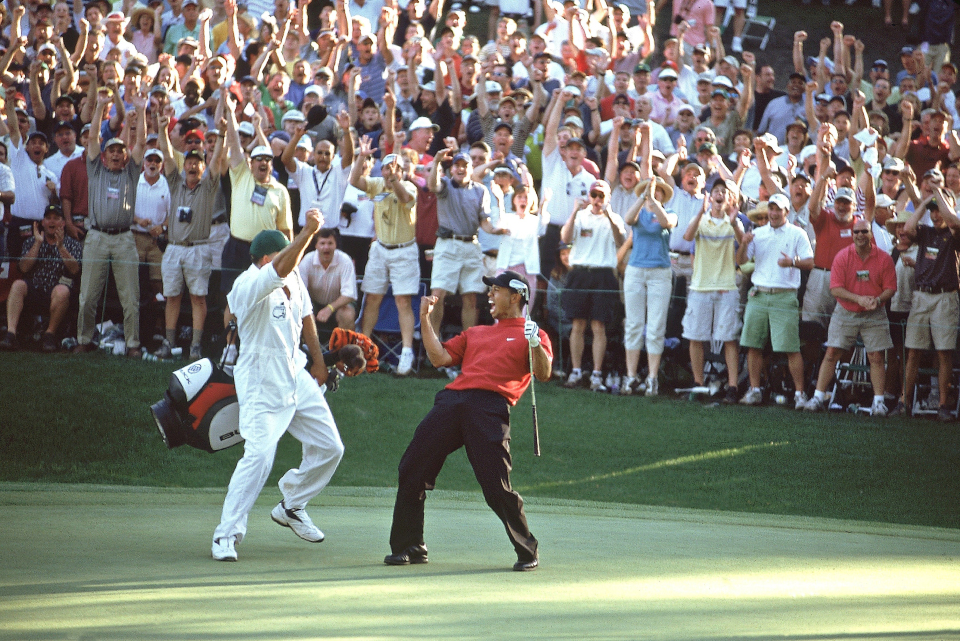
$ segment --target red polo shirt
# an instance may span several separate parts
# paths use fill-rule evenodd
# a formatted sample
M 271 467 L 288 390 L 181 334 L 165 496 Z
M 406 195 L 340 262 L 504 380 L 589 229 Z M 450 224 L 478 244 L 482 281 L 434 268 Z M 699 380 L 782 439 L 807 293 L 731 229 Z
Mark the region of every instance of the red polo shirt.
M 71 216 L 87 216 L 89 208 L 88 197 L 88 181 L 86 161 L 87 155 L 84 153 L 65 164 L 61 175 L 60 198 L 70 200 L 72 204 L 71 211 Z
M 857 295 L 873 297 L 878 297 L 884 290 L 897 290 L 896 273 L 891 256 L 871 243 L 871 250 L 866 260 L 862 260 L 853 244 L 838 252 L 833 262 L 830 277 L 830 288 L 841 287 Z M 838 303 L 849 311 L 856 313 L 866 311 L 862 306 L 844 299 L 837 299 Z
M 817 241 L 814 256 L 814 264 L 816 268 L 830 270 L 837 253 L 842 249 L 852 244 L 852 229 L 857 218 L 853 216 L 848 223 L 841 223 L 837 218 L 832 208 L 822 208 L 820 214 L 813 223 Z
M 448 385 L 445 389 L 458 390 L 481 389 L 496 392 L 504 396 L 511 406 L 515 405 L 531 381 L 528 342 L 524 335 L 525 318 L 502 319 L 491 326 L 474 326 L 442 344 L 453 359 L 453 365 L 461 365 L 461 375 Z M 541 328 L 539 335 L 542 346 L 552 358 L 552 346 L 546 333 Z

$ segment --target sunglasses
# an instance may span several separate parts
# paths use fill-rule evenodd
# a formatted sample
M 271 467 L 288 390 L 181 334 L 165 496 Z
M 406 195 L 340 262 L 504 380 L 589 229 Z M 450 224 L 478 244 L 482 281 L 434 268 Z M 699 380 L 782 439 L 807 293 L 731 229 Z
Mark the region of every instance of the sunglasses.
M 591 191 L 588 195 L 592 198 L 603 198 L 607 195 L 603 192 L 595 191 Z
M 868 230 L 852 230 L 852 233 L 855 234 L 868 234 L 871 232 Z

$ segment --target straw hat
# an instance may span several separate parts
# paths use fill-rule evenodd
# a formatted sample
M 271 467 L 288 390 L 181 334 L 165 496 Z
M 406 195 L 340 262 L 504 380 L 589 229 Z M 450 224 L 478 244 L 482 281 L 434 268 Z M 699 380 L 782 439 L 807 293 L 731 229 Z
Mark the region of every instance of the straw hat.
M 660 177 L 655 177 L 656 185 L 656 189 L 665 195 L 659 202 L 664 203 L 668 202 L 673 197 L 673 188 Z M 635 189 L 635 194 L 639 196 L 643 195 L 650 183 L 650 178 L 639 182 Z
M 911 215 L 908 211 L 901 211 L 895 216 L 886 221 L 885 226 L 888 232 L 896 236 L 896 226 L 899 224 L 905 224 L 909 219 Z
M 760 216 L 768 216 L 768 202 L 764 201 L 759 203 L 756 208 L 751 210 L 747 212 L 747 217 L 756 225 Z

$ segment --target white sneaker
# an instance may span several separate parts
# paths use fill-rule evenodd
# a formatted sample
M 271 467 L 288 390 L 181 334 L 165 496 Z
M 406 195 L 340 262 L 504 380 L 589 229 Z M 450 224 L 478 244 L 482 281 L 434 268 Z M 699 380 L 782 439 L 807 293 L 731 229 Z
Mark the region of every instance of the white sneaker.
M 755 388 L 750 388 L 738 403 L 748 405 L 759 405 L 762 401 L 762 390 Z
M 408 375 L 412 371 L 413 357 L 413 352 L 411 348 L 407 348 L 402 350 L 396 374 L 402 376 Z
M 635 392 L 638 385 L 638 381 L 635 377 L 625 376 L 623 379 L 620 391 L 620 395 L 631 395 Z
M 795 391 L 795 410 L 799 411 L 804 410 L 808 402 L 808 398 L 804 391 Z
M 235 538 L 231 536 L 213 541 L 211 552 L 214 559 L 218 561 L 234 562 L 238 560 L 238 557 L 235 546 Z
M 871 407 L 871 416 L 878 417 L 886 417 L 888 412 L 887 407 L 884 401 L 880 400 L 875 400 Z
M 741 37 L 732 37 L 731 50 L 735 53 L 743 53 L 742 39 Z
M 582 372 L 572 371 L 569 375 L 568 380 L 564 383 L 564 387 L 569 388 L 578 387 L 582 379 Z
M 320 529 L 316 527 L 305 510 L 301 508 L 287 509 L 282 501 L 271 511 L 271 517 L 273 521 L 282 526 L 291 528 L 296 535 L 302 539 L 309 542 L 322 542 L 324 539 L 324 535 Z
M 647 378 L 646 383 L 645 396 L 651 397 L 653 396 L 657 396 L 659 391 L 658 378 Z
M 808 412 L 819 412 L 825 410 L 825 399 L 818 399 L 817 397 L 813 397 L 808 400 L 804 405 L 802 409 Z
M 590 377 L 590 387 L 591 391 L 602 392 L 608 391 L 603 382 L 602 374 L 596 373 L 592 373 Z
M 161 359 L 167 359 L 171 358 L 172 354 L 172 349 L 170 343 L 165 337 L 162 342 L 160 347 L 154 352 L 154 356 Z

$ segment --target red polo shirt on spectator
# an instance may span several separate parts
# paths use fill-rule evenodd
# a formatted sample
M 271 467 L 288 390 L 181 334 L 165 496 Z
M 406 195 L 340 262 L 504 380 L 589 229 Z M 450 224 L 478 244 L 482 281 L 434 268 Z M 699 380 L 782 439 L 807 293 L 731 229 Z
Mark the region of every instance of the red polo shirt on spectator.
M 60 196 L 61 200 L 67 199 L 71 201 L 70 216 L 87 216 L 89 207 L 88 198 L 88 181 L 86 161 L 86 152 L 80 156 L 67 162 L 64 167 L 61 175 Z
M 830 270 L 837 252 L 853 243 L 852 230 L 857 217 L 852 217 L 848 223 L 841 223 L 837 218 L 832 208 L 823 208 L 813 224 L 817 240 L 814 256 L 815 267 L 826 270 Z
M 897 290 L 896 273 L 891 256 L 871 243 L 870 252 L 866 260 L 861 259 L 854 245 L 850 245 L 839 251 L 834 259 L 830 276 L 830 288 L 841 287 L 857 295 L 877 298 L 884 290 Z M 850 312 L 858 313 L 866 311 L 862 306 L 838 297 L 837 302 Z
M 922 178 L 926 172 L 935 167 L 939 161 L 941 170 L 950 165 L 949 144 L 943 140 L 931 146 L 929 136 L 923 135 L 909 144 L 906 160 L 917 176 Z

